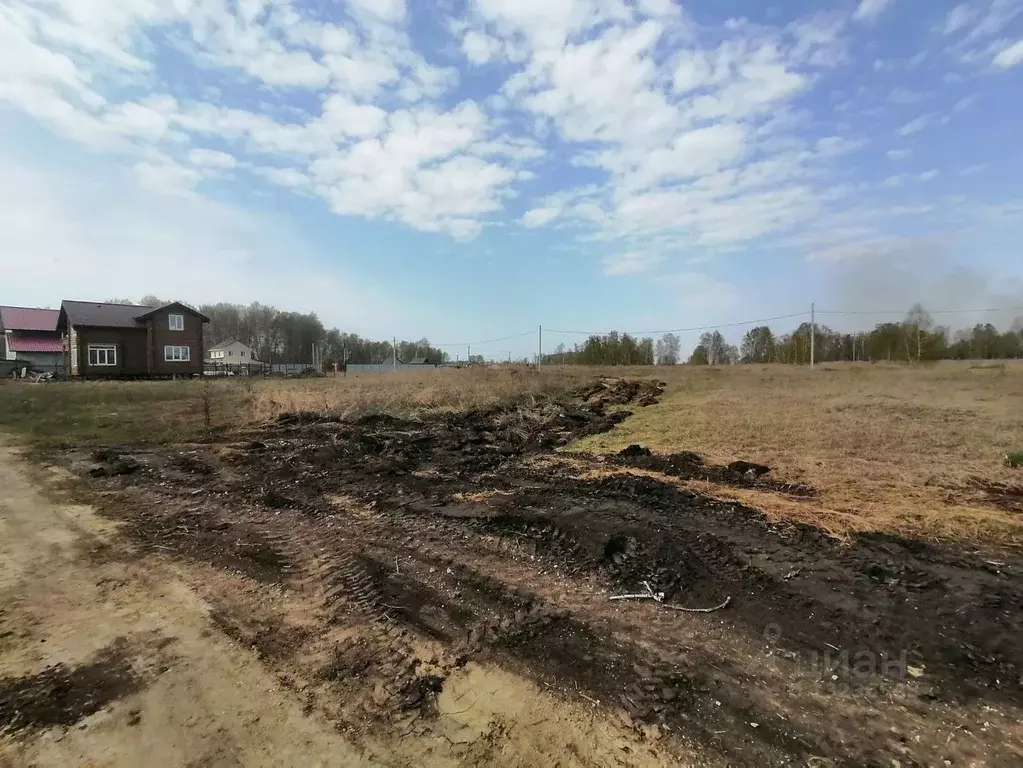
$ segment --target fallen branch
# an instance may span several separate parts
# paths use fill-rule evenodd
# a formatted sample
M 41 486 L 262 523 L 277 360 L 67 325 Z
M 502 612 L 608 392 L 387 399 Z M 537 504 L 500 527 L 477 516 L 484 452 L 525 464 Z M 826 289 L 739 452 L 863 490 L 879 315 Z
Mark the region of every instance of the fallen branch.
M 654 592 L 648 582 L 641 582 L 647 591 L 644 593 L 626 594 L 611 596 L 609 600 L 646 599 L 651 599 L 669 609 L 682 612 L 703 613 L 709 613 L 724 609 L 730 604 L 732 598 L 729 596 L 719 605 L 707 608 L 690 608 L 664 603 L 665 594 L 662 592 Z
M 731 597 L 729 596 L 719 605 L 707 608 L 691 608 L 667 604 L 663 604 L 664 607 L 672 610 L 685 612 L 702 613 L 708 613 L 717 611 L 723 609 L 729 605 L 731 601 Z
M 663 592 L 654 593 L 648 582 L 644 581 L 643 585 L 646 589 L 646 593 L 628 594 L 618 595 L 609 597 L 613 601 L 617 600 L 636 599 L 651 599 L 657 602 L 663 602 L 664 596 Z

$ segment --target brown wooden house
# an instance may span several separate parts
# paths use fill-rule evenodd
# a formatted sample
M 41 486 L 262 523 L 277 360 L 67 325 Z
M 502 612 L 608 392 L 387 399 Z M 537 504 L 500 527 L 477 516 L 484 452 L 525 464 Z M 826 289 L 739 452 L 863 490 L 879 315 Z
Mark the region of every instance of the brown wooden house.
M 203 325 L 210 319 L 182 303 L 176 302 L 160 307 L 121 304 L 63 301 L 56 327 L 67 339 L 67 369 L 70 375 L 88 378 L 160 377 L 199 375 L 203 370 Z

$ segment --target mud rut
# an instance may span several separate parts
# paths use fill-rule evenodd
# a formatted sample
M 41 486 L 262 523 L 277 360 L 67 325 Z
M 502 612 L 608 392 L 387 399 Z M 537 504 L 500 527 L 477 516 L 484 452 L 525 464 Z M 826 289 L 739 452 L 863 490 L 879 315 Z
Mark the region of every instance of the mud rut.
M 655 404 L 662 384 L 608 379 L 570 400 L 532 402 L 486 412 L 401 420 L 379 415 L 347 424 L 315 414 L 293 414 L 246 438 L 150 454 L 110 448 L 88 459 L 107 511 L 123 521 L 138 550 L 236 572 L 308 609 L 301 620 L 225 593 L 213 618 L 226 632 L 254 648 L 281 677 L 353 734 L 373 729 L 400 736 L 429 734 L 444 683 L 471 661 L 500 664 L 577 700 L 592 703 L 669 749 L 673 741 L 696 749 L 709 764 L 913 765 L 940 762 L 1011 765 L 1023 758 L 1020 716 L 1023 709 L 1023 559 L 1015 552 L 983 552 L 874 535 L 839 543 L 812 527 L 772 524 L 755 510 L 688 491 L 684 481 L 694 479 L 804 498 L 814 489 L 775 480 L 754 465 L 710 468 L 694 453 L 663 457 L 635 448 L 613 458 L 584 457 L 565 463 L 554 450 L 583 434 L 605 431 L 629 415 L 614 406 Z M 730 597 L 728 608 L 707 614 L 678 613 L 651 602 L 611 602 L 610 594 L 642 591 L 644 581 L 673 605 L 708 608 Z M 598 471 L 580 480 L 578 462 Z

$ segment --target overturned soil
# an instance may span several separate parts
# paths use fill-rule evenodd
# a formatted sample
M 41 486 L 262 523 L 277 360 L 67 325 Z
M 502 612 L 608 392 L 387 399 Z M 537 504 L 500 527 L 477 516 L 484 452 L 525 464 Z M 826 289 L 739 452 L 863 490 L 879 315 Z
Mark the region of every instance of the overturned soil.
M 316 413 L 289 414 L 262 430 L 219 442 L 146 453 L 113 446 L 95 455 L 67 455 L 104 492 L 106 511 L 122 520 L 140 555 L 154 554 L 237 573 L 252 583 L 252 594 L 211 594 L 216 625 L 255 651 L 288 682 L 353 735 L 446 739 L 444 758 L 477 764 L 501 764 L 499 744 L 510 738 L 509 723 L 491 716 L 486 730 L 462 741 L 443 730 L 447 717 L 463 717 L 489 695 L 481 688 L 444 710 L 446 691 L 474 678 L 473 665 L 501 666 L 579 705 L 596 707 L 638 741 L 615 748 L 616 758 L 631 764 L 642 744 L 656 744 L 659 762 L 695 752 L 701 764 L 768 765 L 1017 764 L 1023 757 L 1023 560 L 1017 552 L 980 551 L 874 534 L 839 542 L 815 527 L 772 523 L 756 510 L 687 489 L 689 480 L 804 498 L 815 489 L 774 478 L 768 467 L 744 462 L 712 467 L 695 453 L 658 456 L 637 445 L 613 457 L 579 457 L 599 470 L 583 477 L 555 452 L 580 436 L 606 431 L 630 415 L 627 407 L 655 406 L 663 384 L 609 378 L 564 400 L 544 399 L 484 411 L 406 419 L 376 415 L 349 422 Z

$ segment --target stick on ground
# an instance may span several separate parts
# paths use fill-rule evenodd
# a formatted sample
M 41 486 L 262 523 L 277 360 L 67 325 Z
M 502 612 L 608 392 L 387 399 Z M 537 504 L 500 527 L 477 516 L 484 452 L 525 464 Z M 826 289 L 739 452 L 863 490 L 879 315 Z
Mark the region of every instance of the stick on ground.
M 729 596 L 719 605 L 707 608 L 691 608 L 667 604 L 663 604 L 664 607 L 672 610 L 685 612 L 702 613 L 708 613 L 717 611 L 723 609 L 729 605 L 731 601 L 731 597 Z

